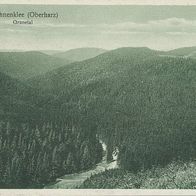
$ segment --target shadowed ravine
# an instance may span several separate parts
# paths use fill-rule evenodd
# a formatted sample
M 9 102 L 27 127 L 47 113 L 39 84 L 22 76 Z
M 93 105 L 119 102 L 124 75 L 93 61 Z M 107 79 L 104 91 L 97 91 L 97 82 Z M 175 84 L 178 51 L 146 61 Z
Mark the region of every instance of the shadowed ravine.
M 114 161 L 107 163 L 106 159 L 107 155 L 107 148 L 106 144 L 101 141 L 100 141 L 102 145 L 104 151 L 104 155 L 102 160 L 101 162 L 97 164 L 95 168 L 81 173 L 77 173 L 73 174 L 65 175 L 60 178 L 58 178 L 56 179 L 56 183 L 51 184 L 44 187 L 46 189 L 72 189 L 77 187 L 81 185 L 86 179 L 95 174 L 97 174 L 105 171 L 106 170 L 116 168 L 118 167 L 117 162 L 117 156 L 113 156 Z

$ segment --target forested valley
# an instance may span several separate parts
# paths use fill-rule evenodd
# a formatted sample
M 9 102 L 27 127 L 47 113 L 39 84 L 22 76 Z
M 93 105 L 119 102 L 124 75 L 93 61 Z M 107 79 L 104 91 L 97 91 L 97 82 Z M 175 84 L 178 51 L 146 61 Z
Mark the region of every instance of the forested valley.
M 195 121 L 196 115 L 195 111 L 196 101 L 196 62 L 194 58 L 175 57 L 163 56 L 163 52 L 156 51 L 145 48 L 122 48 L 107 52 L 92 59 L 72 64 L 66 67 L 60 68 L 41 77 L 38 77 L 28 82 L 33 86 L 36 86 L 47 93 L 51 92 L 58 97 L 52 102 L 61 111 L 65 111 L 69 108 L 77 111 L 78 115 L 85 119 L 87 125 L 93 124 L 105 140 L 108 147 L 108 160 L 111 160 L 111 153 L 116 147 L 120 150 L 119 157 L 119 164 L 126 169 L 136 171 L 145 168 L 149 168 L 155 165 L 165 165 L 174 160 L 185 160 L 194 159 L 196 154 L 195 131 L 196 125 Z
M 9 187 L 23 186 L 28 187 L 33 184 L 43 184 L 67 173 L 73 173 L 90 168 L 101 160 L 102 150 L 99 140 L 100 137 L 108 146 L 107 160 L 112 161 L 112 154 L 115 149 L 119 149 L 118 163 L 121 169 L 134 173 L 151 169 L 155 167 L 164 167 L 174 161 L 188 162 L 194 160 L 196 156 L 196 95 L 196 59 L 182 56 L 174 56 L 175 51 L 165 53 L 160 51 L 151 50 L 147 48 L 119 48 L 80 62 L 74 62 L 43 74 L 19 82 L 20 88 L 15 86 L 17 81 L 12 82 L 15 88 L 11 89 L 12 85 L 7 86 L 7 80 L 12 81 L 10 77 L 6 76 L 7 79 L 2 80 L 1 90 L 3 95 L 1 99 L 2 110 L 0 151 L 1 155 L 1 187 Z M 25 91 L 20 92 L 21 86 Z

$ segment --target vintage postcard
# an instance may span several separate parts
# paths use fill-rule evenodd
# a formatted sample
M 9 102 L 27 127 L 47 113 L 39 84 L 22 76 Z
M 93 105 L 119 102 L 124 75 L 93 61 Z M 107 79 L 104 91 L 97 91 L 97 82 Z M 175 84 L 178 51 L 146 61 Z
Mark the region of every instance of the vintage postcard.
M 196 182 L 196 4 L 192 1 L 125 1 L 115 1 L 103 0 L 99 2 L 91 1 L 56 1 L 13 1 L 8 3 L 4 2 L 0 4 L 0 195 L 142 195 L 196 195 Z

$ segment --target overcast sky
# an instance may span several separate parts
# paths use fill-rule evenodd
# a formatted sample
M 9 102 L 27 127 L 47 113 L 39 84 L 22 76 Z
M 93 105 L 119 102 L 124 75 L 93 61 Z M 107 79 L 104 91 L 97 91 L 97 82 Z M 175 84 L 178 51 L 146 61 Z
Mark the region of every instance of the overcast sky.
M 127 46 L 134 47 L 146 46 L 150 48 L 162 50 L 167 50 L 180 47 L 189 46 L 196 46 L 196 6 L 135 6 L 131 5 L 121 6 L 72 6 L 68 5 L 54 6 L 23 6 L 25 5 L 10 6 L 0 5 L 0 12 L 8 12 L 17 11 L 22 12 L 35 11 L 39 13 L 48 12 L 58 12 L 60 18 L 56 19 L 35 19 L 33 25 L 12 25 L 13 18 L 0 18 L 0 49 L 40 50 L 65 50 L 82 47 L 96 47 L 110 49 Z

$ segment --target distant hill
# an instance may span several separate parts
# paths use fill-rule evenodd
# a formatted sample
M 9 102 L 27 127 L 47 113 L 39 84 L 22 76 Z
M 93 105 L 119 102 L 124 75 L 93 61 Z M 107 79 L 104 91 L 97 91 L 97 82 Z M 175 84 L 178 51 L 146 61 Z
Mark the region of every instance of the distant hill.
M 165 54 L 176 56 L 189 57 L 195 57 L 196 55 L 195 56 L 196 50 L 196 46 L 194 47 L 185 47 L 172 50 L 166 52 Z
M 98 48 L 75 48 L 77 49 L 72 49 L 65 52 L 62 52 L 54 54 L 55 57 L 58 57 L 63 59 L 67 59 L 74 62 L 75 61 L 81 61 L 92 58 L 101 54 L 105 52 L 106 52 L 106 50 Z
M 65 52 L 61 50 L 41 50 L 38 52 L 41 52 L 48 55 L 54 55 L 55 54 Z
M 21 79 L 25 79 L 39 75 L 47 72 L 62 66 L 63 65 L 64 65 L 71 62 L 65 59 L 61 59 L 44 54 L 40 52 L 32 51 L 28 52 L 0 52 L 0 72 L 6 73 L 7 74 L 15 78 Z
M 124 47 L 126 48 L 121 48 L 114 50 L 106 52 L 94 58 L 85 60 L 80 62 L 76 62 L 54 70 L 30 79 L 29 82 L 32 85 L 39 88 L 44 89 L 49 92 L 52 92 L 52 94 L 59 93 L 63 90 L 63 91 L 67 91 L 72 90 L 71 86 L 75 87 L 83 83 L 94 80 L 99 81 L 99 79 L 105 77 L 105 76 L 109 77 L 118 70 L 124 72 L 123 64 L 126 62 L 131 65 L 133 64 L 133 60 L 141 62 L 143 60 L 147 58 L 151 58 L 159 53 L 159 52 L 144 47 L 140 48 L 134 48 Z

